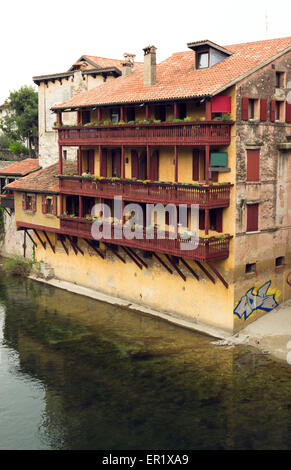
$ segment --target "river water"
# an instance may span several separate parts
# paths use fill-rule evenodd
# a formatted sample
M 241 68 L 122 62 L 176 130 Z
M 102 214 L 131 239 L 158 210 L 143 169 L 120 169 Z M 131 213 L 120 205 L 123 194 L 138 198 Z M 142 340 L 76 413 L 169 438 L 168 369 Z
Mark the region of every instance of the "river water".
M 96 301 L 33 281 L 9 276 L 0 272 L 0 449 L 99 449 L 104 450 L 179 449 L 291 449 L 291 365 L 277 362 L 256 350 L 243 346 L 230 347 L 214 345 L 211 338 L 123 308 Z

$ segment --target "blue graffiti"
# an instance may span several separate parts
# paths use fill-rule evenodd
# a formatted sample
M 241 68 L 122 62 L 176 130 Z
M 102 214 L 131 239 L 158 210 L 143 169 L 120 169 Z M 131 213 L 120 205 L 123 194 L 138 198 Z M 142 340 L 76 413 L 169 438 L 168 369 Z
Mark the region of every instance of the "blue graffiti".
M 275 298 L 275 294 L 271 295 L 268 295 L 267 292 L 271 284 L 271 280 L 264 284 L 258 289 L 256 295 L 254 292 L 254 287 L 248 290 L 244 296 L 240 300 L 238 304 L 234 310 L 234 314 L 235 314 L 241 319 L 243 316 L 245 320 L 256 310 L 262 310 L 268 312 L 272 310 L 279 305 Z

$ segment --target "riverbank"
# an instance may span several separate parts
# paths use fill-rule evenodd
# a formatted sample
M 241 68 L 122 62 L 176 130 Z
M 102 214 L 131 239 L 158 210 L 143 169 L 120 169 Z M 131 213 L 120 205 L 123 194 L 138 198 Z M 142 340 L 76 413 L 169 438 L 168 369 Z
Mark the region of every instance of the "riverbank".
M 181 327 L 185 328 L 211 336 L 215 339 L 213 344 L 232 347 L 243 344 L 255 347 L 260 350 L 265 354 L 269 354 L 276 359 L 285 362 L 291 363 L 291 300 L 286 302 L 252 323 L 234 335 L 230 335 L 229 332 L 214 327 L 192 322 L 186 319 L 179 318 L 168 313 L 164 313 L 153 309 L 118 298 L 75 284 L 53 278 L 48 280 L 31 275 L 30 279 L 50 285 L 54 287 L 66 290 L 70 292 L 114 305 L 116 305 L 145 314 L 160 318 Z

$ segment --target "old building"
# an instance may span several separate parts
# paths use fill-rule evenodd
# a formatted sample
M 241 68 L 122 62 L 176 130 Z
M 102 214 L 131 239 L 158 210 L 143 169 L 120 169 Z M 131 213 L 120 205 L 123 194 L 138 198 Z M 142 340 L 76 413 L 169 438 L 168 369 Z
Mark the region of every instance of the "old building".
M 288 99 L 291 77 L 291 37 L 221 47 L 208 40 L 188 44 L 189 51 L 174 54 L 158 65 L 156 61 L 156 48 L 150 45 L 144 49 L 144 64 L 133 67 L 130 59 L 124 62 L 122 75 L 115 79 L 75 94 L 69 99 L 52 107 L 56 117 L 51 127 L 58 136 L 43 158 L 48 162 L 58 149 L 59 162 L 8 185 L 14 193 L 17 230 L 33 230 L 37 257 L 54 268 L 55 277 L 73 282 L 174 315 L 222 328 L 231 332 L 236 331 L 291 297 L 291 247 L 288 202 L 290 171 L 290 103 Z M 142 224 L 131 225 L 130 212 L 117 211 L 116 201 L 121 201 L 121 209 L 135 202 L 141 207 Z M 199 207 L 199 245 L 194 247 L 190 211 L 193 204 Z M 188 217 L 177 227 L 181 208 L 173 215 L 161 209 L 167 205 L 188 207 Z M 96 240 L 95 226 L 101 219 L 108 232 Z M 149 204 L 160 204 L 157 210 L 149 216 Z M 71 148 L 76 150 L 76 158 L 67 158 Z M 165 238 L 158 236 L 164 223 L 166 227 Z M 146 236 L 150 224 L 153 236 Z M 134 236 L 128 237 L 128 225 Z

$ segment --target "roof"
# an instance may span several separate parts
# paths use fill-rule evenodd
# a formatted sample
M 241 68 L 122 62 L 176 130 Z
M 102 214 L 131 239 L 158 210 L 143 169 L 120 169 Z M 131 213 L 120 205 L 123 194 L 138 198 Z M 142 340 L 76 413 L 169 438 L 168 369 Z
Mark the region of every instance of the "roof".
M 39 160 L 34 158 L 29 158 L 18 162 L 10 163 L 10 165 L 0 169 L 0 177 L 1 175 L 10 176 L 24 176 L 40 168 L 39 164 Z
M 151 86 L 144 86 L 143 77 L 143 68 L 138 66 L 127 76 L 118 77 L 114 81 L 106 82 L 86 92 L 81 93 L 66 101 L 53 106 L 53 110 L 95 106 L 102 105 L 162 101 L 208 96 L 212 96 L 222 91 L 291 49 L 291 37 L 225 46 L 221 46 L 232 55 L 208 69 L 194 70 L 194 52 L 190 51 L 175 53 L 164 61 L 157 65 L 157 79 L 155 84 Z
M 6 168 L 6 167 L 11 165 L 11 161 L 1 160 L 0 161 L 0 169 Z
M 41 169 L 34 173 L 22 178 L 15 181 L 5 186 L 5 189 L 10 189 L 15 191 L 26 192 L 49 193 L 59 193 L 59 181 L 56 177 L 59 173 L 59 164 L 57 163 L 48 167 Z M 77 171 L 77 162 L 64 161 L 63 164 L 64 173 L 72 173 Z

